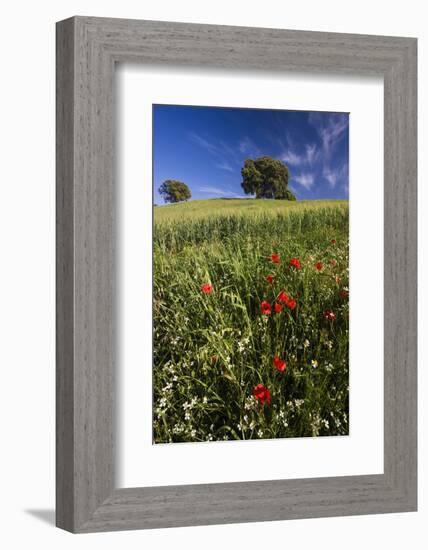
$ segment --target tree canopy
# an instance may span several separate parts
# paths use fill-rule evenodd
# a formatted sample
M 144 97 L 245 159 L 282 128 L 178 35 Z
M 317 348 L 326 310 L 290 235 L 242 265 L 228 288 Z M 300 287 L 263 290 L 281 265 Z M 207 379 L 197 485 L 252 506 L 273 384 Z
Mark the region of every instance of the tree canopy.
M 162 197 L 166 203 L 175 203 L 187 200 L 191 198 L 191 192 L 188 186 L 184 183 L 180 181 L 176 180 L 165 180 L 159 188 L 159 192 Z
M 288 188 L 289 174 L 289 170 L 287 166 L 280 161 L 268 156 L 263 156 L 254 160 L 250 159 L 245 160 L 241 173 L 243 180 L 241 184 L 243 189 L 246 194 L 255 194 L 257 198 L 283 199 L 288 200 L 296 200 L 296 198 Z

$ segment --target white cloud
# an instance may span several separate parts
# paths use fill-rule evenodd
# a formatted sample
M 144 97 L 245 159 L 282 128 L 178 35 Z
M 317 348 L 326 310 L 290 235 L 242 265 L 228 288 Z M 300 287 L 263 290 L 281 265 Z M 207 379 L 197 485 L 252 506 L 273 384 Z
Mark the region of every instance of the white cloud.
M 240 142 L 239 143 L 238 148 L 241 153 L 245 155 L 250 155 L 248 156 L 256 157 L 260 156 L 261 152 L 259 148 L 257 146 L 250 138 L 246 136 L 246 137 L 242 138 Z
M 234 172 L 234 170 L 230 164 L 226 161 L 222 162 L 220 162 L 216 164 L 216 167 L 223 170 L 231 172 Z
M 303 173 L 301 174 L 296 176 L 292 179 L 307 190 L 311 189 L 314 183 L 315 179 L 313 174 L 309 173 Z
M 200 188 L 199 186 L 199 191 L 202 193 L 210 194 L 223 195 L 225 194 L 223 189 L 213 186 L 201 186 Z
M 233 166 L 239 167 L 242 166 L 243 160 L 243 156 L 256 157 L 261 155 L 260 150 L 250 138 L 245 137 L 233 147 L 223 141 L 211 141 L 194 132 L 190 132 L 188 135 L 191 142 L 195 144 L 209 153 L 215 161 L 215 164 L 218 168 L 232 172 L 234 171 Z
M 282 161 L 291 165 L 297 166 L 304 165 L 311 165 L 318 159 L 319 155 L 319 151 L 316 144 L 307 144 L 305 147 L 305 152 L 300 154 L 298 153 L 290 147 L 286 148 L 282 153 L 280 157 Z
M 324 152 L 329 156 L 339 141 L 344 137 L 349 126 L 348 114 L 344 113 L 319 113 L 313 112 L 309 114 L 308 122 L 315 127 L 321 139 Z
M 195 143 L 201 147 L 202 148 L 213 154 L 218 155 L 220 151 L 219 150 L 218 146 L 210 142 L 201 136 L 193 132 L 192 131 L 189 135 L 191 141 Z
M 326 166 L 323 170 L 323 175 L 324 179 L 328 182 L 331 188 L 335 188 L 337 183 L 341 181 L 346 177 L 347 180 L 348 171 L 348 167 L 347 162 L 340 167 L 336 169 L 332 169 Z M 347 181 L 344 183 L 347 184 Z
M 326 179 L 329 184 L 331 188 L 334 188 L 339 178 L 339 172 L 336 170 L 332 170 L 328 168 L 324 168 L 323 173 L 323 177 Z
M 197 189 L 202 193 L 207 194 L 218 197 L 227 197 L 240 198 L 244 198 L 244 196 L 236 193 L 232 191 L 229 189 L 224 189 L 214 186 L 207 185 L 205 186 L 201 186 Z
M 292 165 L 301 165 L 303 162 L 303 156 L 299 155 L 290 149 L 287 149 L 289 150 L 283 152 L 280 157 L 283 162 L 288 163 Z
M 311 145 L 306 145 L 306 159 L 309 164 L 313 164 L 313 163 L 317 158 L 319 156 L 319 152 L 317 146 L 314 144 L 309 144 Z

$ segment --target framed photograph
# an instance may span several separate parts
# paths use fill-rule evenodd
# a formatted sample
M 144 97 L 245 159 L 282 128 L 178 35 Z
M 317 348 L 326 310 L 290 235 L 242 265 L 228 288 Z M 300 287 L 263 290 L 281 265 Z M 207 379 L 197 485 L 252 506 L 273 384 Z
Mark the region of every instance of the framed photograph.
M 417 509 L 416 234 L 416 39 L 114 19 L 75 17 L 57 23 L 57 526 L 74 533 L 410 511 Z

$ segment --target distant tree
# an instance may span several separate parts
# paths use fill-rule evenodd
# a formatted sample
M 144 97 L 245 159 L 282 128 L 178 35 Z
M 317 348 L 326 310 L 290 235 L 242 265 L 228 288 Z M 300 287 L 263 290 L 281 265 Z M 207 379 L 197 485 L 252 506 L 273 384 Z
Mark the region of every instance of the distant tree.
M 255 194 L 257 198 L 283 199 L 286 200 L 296 200 L 296 198 L 288 188 L 289 174 L 289 170 L 287 166 L 280 161 L 268 156 L 264 156 L 256 159 L 247 159 L 244 164 L 241 173 L 243 180 L 241 185 L 246 194 Z
M 191 192 L 188 186 L 184 183 L 180 181 L 174 180 L 165 180 L 159 188 L 159 192 L 162 197 L 166 203 L 175 203 L 183 201 L 186 201 L 191 198 Z

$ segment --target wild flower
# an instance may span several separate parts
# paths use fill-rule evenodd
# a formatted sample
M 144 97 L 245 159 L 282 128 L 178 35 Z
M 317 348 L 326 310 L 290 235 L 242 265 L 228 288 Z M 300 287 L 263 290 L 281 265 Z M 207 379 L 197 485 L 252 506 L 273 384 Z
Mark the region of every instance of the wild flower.
M 335 313 L 331 310 L 327 309 L 329 310 L 324 311 L 324 313 L 323 315 L 326 320 L 331 321 L 335 321 L 337 317 Z
M 193 398 L 192 398 L 190 402 L 188 401 L 182 404 L 182 408 L 186 411 L 186 410 L 190 410 L 195 406 L 197 402 L 197 398 L 195 397 Z
M 257 399 L 253 396 L 255 395 L 251 395 L 246 398 L 244 405 L 244 409 L 247 410 L 254 410 L 257 404 Z
M 211 294 L 213 291 L 213 285 L 210 284 L 210 283 L 206 283 L 201 286 L 201 291 L 205 294 Z
M 253 395 L 263 406 L 266 402 L 269 406 L 270 403 L 271 395 L 269 390 L 262 384 L 257 384 L 253 389 Z
M 262 301 L 261 304 L 261 311 L 263 315 L 270 315 L 271 313 L 271 308 L 270 303 L 266 301 Z
M 299 259 L 297 258 L 291 258 L 290 262 L 290 266 L 294 268 L 299 269 L 301 268 L 301 264 Z
M 294 299 L 289 299 L 286 305 L 289 309 L 293 310 L 295 309 L 297 305 L 297 301 Z
M 345 299 L 349 297 L 349 290 L 345 287 L 341 289 L 339 294 L 342 299 Z
M 281 291 L 278 296 L 278 301 L 283 303 L 287 303 L 289 299 L 289 296 L 283 291 Z
M 183 432 L 185 428 L 185 427 L 181 424 L 178 423 L 173 426 L 173 433 L 175 434 L 179 434 Z
M 278 356 L 274 356 L 273 360 L 273 364 L 276 369 L 281 372 L 284 372 L 286 368 L 286 362 L 285 360 L 281 360 Z

